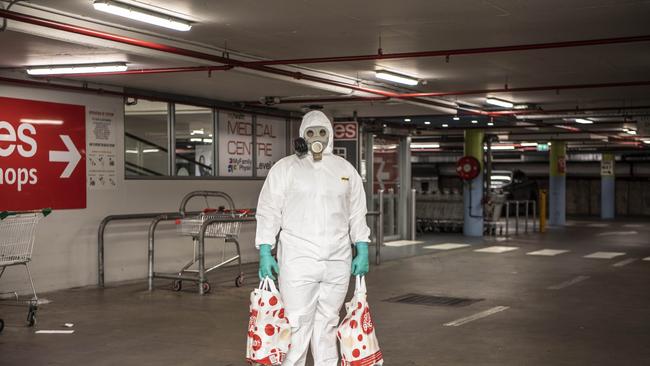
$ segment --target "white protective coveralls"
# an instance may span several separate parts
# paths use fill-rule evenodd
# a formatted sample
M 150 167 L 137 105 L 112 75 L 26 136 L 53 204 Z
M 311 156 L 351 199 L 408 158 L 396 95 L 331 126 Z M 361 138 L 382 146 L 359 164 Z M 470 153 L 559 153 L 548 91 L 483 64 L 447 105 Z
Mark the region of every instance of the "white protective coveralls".
M 305 129 L 312 126 L 325 126 L 329 132 L 329 140 L 321 161 L 314 161 L 310 151 L 303 159 L 295 155 L 287 156 L 276 163 L 270 170 L 260 194 L 257 207 L 256 248 L 261 244 L 275 244 L 276 236 L 280 230 L 278 254 L 280 271 L 279 285 L 287 316 L 292 327 L 291 347 L 283 366 L 305 365 L 309 343 L 316 366 L 337 366 L 336 328 L 339 321 L 339 311 L 345 299 L 351 274 L 351 243 L 369 242 L 370 230 L 366 223 L 366 200 L 361 178 L 353 166 L 344 159 L 333 154 L 333 130 L 330 120 L 321 111 L 311 111 L 304 116 L 299 132 L 304 139 Z

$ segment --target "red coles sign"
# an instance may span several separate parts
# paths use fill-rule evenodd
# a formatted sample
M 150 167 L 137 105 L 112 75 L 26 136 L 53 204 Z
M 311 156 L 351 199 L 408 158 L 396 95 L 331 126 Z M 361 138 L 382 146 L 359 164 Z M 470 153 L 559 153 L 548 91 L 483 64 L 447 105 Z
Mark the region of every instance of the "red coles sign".
M 85 119 L 85 110 L 83 106 L 0 97 L 0 210 L 26 210 L 50 207 L 56 209 L 86 208 Z

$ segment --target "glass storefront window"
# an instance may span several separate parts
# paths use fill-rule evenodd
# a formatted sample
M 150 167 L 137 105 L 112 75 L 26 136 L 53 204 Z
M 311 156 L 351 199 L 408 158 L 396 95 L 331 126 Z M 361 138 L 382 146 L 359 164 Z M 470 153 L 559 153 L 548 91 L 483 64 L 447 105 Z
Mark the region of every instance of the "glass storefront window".
M 127 177 L 148 176 L 169 176 L 168 163 L 168 103 L 139 100 L 135 104 L 125 105 L 124 123 L 125 127 L 125 173 Z
M 214 134 L 214 119 L 212 109 L 188 105 L 176 104 L 175 107 L 175 176 L 214 176 L 214 160 L 213 156 Z

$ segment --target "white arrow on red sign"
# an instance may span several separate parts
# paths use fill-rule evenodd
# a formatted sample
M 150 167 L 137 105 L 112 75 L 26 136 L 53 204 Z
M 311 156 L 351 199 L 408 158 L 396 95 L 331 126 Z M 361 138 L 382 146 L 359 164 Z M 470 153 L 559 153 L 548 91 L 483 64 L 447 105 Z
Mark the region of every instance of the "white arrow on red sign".
M 68 163 L 66 167 L 60 176 L 62 178 L 68 178 L 70 177 L 81 158 L 81 156 L 79 152 L 71 139 L 68 135 L 59 135 L 66 147 L 68 151 L 49 151 L 49 162 L 66 162 Z

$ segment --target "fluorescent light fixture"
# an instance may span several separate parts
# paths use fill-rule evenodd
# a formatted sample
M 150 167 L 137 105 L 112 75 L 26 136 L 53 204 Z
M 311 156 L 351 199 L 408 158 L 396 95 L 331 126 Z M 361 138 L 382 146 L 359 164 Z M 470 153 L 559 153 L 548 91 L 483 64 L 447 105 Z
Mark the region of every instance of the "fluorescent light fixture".
M 636 135 L 638 133 L 636 132 L 638 131 L 629 129 L 625 132 L 628 134 L 632 135 Z
M 410 118 L 406 118 L 405 117 L 404 122 L 411 122 L 411 119 Z
M 418 79 L 384 70 L 379 70 L 375 72 L 377 78 L 398 83 L 413 86 L 418 85 L 419 81 Z
M 643 140 L 643 143 L 648 144 L 650 144 L 650 140 Z
M 34 66 L 27 67 L 26 70 L 29 75 L 49 75 L 72 74 L 81 74 L 96 73 L 115 72 L 126 71 L 128 67 L 127 67 L 126 63 L 104 63 L 86 64 L 64 65 Z
M 491 178 L 491 180 L 497 180 L 510 181 L 513 179 L 509 176 L 503 175 L 492 175 Z
M 495 98 L 491 98 L 489 97 L 487 98 L 486 99 L 486 103 L 489 104 L 505 108 L 511 108 L 515 105 L 511 102 Z
M 205 143 L 212 143 L 213 141 L 213 139 L 211 138 L 204 138 L 203 141 Z
M 131 154 L 138 154 L 139 151 L 136 149 L 137 150 L 132 150 L 128 149 L 127 148 L 126 153 Z
M 518 110 L 524 110 L 529 109 L 529 106 L 526 104 L 515 104 L 513 107 L 513 109 Z
M 54 120 L 38 119 L 20 118 L 20 123 L 32 124 L 51 125 L 62 125 L 64 121 L 60 120 Z
M 204 140 L 201 138 L 190 138 L 190 141 L 193 142 L 201 142 Z
M 410 144 L 410 148 L 413 149 L 435 149 L 440 148 L 440 144 L 438 143 L 423 143 L 413 142 Z
M 143 149 L 142 152 L 145 153 L 153 153 L 160 152 L 160 150 L 156 148 L 151 148 L 147 149 Z
M 593 124 L 593 121 L 588 119 L 580 118 L 576 118 L 575 121 L 576 123 L 583 124 Z
M 536 142 L 522 142 L 520 145 L 523 147 L 537 147 L 538 145 L 538 143 Z
M 492 126 L 495 124 L 493 122 L 489 122 L 488 121 L 487 126 Z
M 456 116 L 452 118 L 454 119 L 453 120 L 457 121 L 460 120 L 460 117 Z
M 180 31 L 189 31 L 192 27 L 192 23 L 188 21 L 162 13 L 146 9 L 117 1 L 103 0 L 97 0 L 93 2 L 94 9 L 101 11 L 128 18 L 139 21 Z
M 432 123 L 429 121 L 425 121 L 424 123 L 425 125 L 429 125 Z
M 515 146 L 513 145 L 492 145 L 491 148 L 491 150 L 515 150 Z
M 549 141 L 547 144 L 548 146 L 552 146 L 552 142 Z
M 192 130 L 190 134 L 191 135 L 202 135 L 204 134 L 204 130 L 203 129 L 200 129 L 196 130 Z
M 476 124 L 479 122 L 476 120 L 472 120 L 471 122 L 472 124 Z
M 446 124 L 442 124 L 443 129 L 444 128 L 446 128 L 450 125 Z

